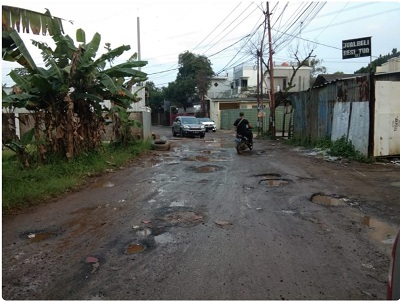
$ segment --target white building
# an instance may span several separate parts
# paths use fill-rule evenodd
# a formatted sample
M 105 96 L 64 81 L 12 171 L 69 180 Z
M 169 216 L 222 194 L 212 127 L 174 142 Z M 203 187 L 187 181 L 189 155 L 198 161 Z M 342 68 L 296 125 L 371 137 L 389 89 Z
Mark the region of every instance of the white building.
M 376 73 L 383 73 L 396 72 L 400 71 L 400 57 L 396 57 L 398 58 L 393 58 L 389 59 L 385 64 L 384 62 L 381 66 L 377 66 L 376 69 Z
M 233 77 L 234 87 L 234 94 L 242 94 L 245 90 L 255 94 L 257 87 L 257 66 L 242 65 L 234 67 Z M 274 64 L 274 91 L 276 92 L 287 88 L 294 71 L 292 67 L 297 67 L 285 62 L 278 65 Z M 302 66 L 297 71 L 293 81 L 294 88 L 290 89 L 290 92 L 297 92 L 309 89 L 311 76 L 311 68 L 306 66 Z M 267 72 L 263 82 L 263 94 L 266 95 L 270 88 L 270 77 L 268 72 Z M 266 69 L 263 69 L 264 75 Z

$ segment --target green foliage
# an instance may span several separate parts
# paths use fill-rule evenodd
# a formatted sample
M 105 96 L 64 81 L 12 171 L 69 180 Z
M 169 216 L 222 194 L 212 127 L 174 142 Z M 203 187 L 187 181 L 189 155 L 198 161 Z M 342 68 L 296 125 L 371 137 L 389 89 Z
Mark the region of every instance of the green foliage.
M 380 66 L 388 61 L 389 59 L 399 57 L 400 55 L 400 51 L 397 50 L 397 48 L 393 48 L 392 51 L 392 53 L 388 53 L 387 55 L 381 55 L 376 59 L 371 62 L 367 67 L 363 67 L 356 71 L 355 70 L 355 74 L 359 74 L 368 73 L 372 70 L 374 72 L 376 72 L 376 67 L 379 66 Z
M 197 55 L 187 51 L 186 52 L 179 54 L 178 65 L 179 63 L 179 71 L 175 82 L 169 83 L 166 93 L 167 98 L 171 100 L 173 104 L 179 104 L 186 110 L 189 104 L 189 100 L 198 97 L 202 97 L 207 91 L 210 85 L 211 78 L 214 74 L 209 59 L 203 55 Z
M 153 82 L 147 80 L 146 85 L 146 92 L 147 102 L 153 112 L 156 112 L 160 110 L 160 108 L 164 106 L 165 93 L 165 88 L 157 88 Z
M 335 141 L 334 141 L 328 152 L 329 155 L 343 157 L 348 159 L 360 162 L 369 163 L 371 162 L 371 160 L 355 149 L 354 145 L 348 140 L 343 136 Z
M 355 149 L 354 145 L 343 136 L 339 139 L 333 142 L 327 137 L 321 138 L 313 142 L 310 138 L 300 139 L 294 139 L 286 140 L 285 143 L 292 145 L 301 146 L 307 148 L 317 148 L 327 150 L 328 155 L 346 158 L 350 160 L 355 161 L 366 163 L 370 163 L 374 161 L 372 158 L 367 157 Z
M 23 170 L 13 154 L 9 151 L 3 151 L 2 162 L 2 203 L 3 213 L 7 214 L 14 209 L 18 209 L 43 202 L 52 198 L 63 194 L 82 185 L 91 177 L 102 174 L 108 170 L 125 165 L 139 155 L 145 152 L 151 148 L 151 140 L 132 143 L 125 147 L 121 148 L 114 145 L 105 145 L 96 151 L 86 154 L 82 154 L 69 161 L 55 157 L 49 159 L 50 164 L 42 165 L 33 165 L 29 168 Z
M 67 35 L 56 34 L 52 37 L 56 45 L 54 50 L 45 43 L 32 40 L 32 44 L 41 50 L 45 68 L 37 66 L 18 33 L 14 30 L 2 33 L 13 42 L 3 48 L 3 59 L 19 63 L 26 72 L 11 71 L 10 75 L 19 88 L 20 92 L 12 95 L 3 95 L 2 103 L 10 112 L 15 108 L 25 108 L 33 112 L 35 116 L 35 137 L 40 137 L 43 144 L 38 146 L 38 152 L 43 158 L 45 153 L 56 152 L 69 158 L 81 153 L 90 152 L 96 149 L 101 142 L 100 138 L 103 125 L 103 114 L 109 112 L 103 103 L 105 99 L 110 100 L 112 104 L 126 109 L 133 103 L 138 101 L 137 95 L 131 92 L 132 85 L 146 79 L 147 74 L 135 69 L 145 66 L 148 62 L 135 60 L 135 55 L 131 56 L 126 62 L 107 68 L 106 65 L 130 49 L 130 45 L 123 45 L 114 49 L 107 45 L 107 52 L 96 59 L 96 55 L 100 45 L 101 37 L 99 33 L 95 33 L 90 41 L 86 42 L 87 38 L 83 30 L 78 28 L 76 36 L 81 45 L 75 46 L 73 40 Z M 124 129 L 131 125 L 127 123 L 126 127 L 117 128 Z M 126 122 L 122 119 L 120 123 Z M 53 139 L 56 134 L 57 139 Z

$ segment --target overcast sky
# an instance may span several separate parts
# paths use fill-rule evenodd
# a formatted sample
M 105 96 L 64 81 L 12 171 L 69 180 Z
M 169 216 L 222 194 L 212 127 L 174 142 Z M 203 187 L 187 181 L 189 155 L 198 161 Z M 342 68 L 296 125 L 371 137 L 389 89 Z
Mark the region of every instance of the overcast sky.
M 101 34 L 101 48 L 106 43 L 111 43 L 112 48 L 124 45 L 131 45 L 131 51 L 120 57 L 119 62 L 126 61 L 133 53 L 138 51 L 137 18 L 140 18 L 140 31 L 141 59 L 148 61 L 148 65 L 141 68 L 158 87 L 165 86 L 176 79 L 178 55 L 186 50 L 209 57 L 214 72 L 221 74 L 232 73 L 232 67 L 243 63 L 254 65 L 256 61 L 248 52 L 251 44 L 256 42 L 256 30 L 263 21 L 262 9 L 266 9 L 266 2 L 255 1 L 199 0 L 190 1 L 186 0 L 167 1 L 159 0 L 126 1 L 118 0 L 108 1 L 66 0 L 2 0 L 3 5 L 14 6 L 45 13 L 45 8 L 49 9 L 52 15 L 68 20 L 72 20 L 74 24 L 64 21 L 64 31 L 74 39 L 77 28 L 84 29 L 88 40 L 97 32 Z M 269 2 L 269 7 L 272 12 L 271 18 L 274 55 L 274 61 L 278 64 L 291 61 L 290 49 L 298 48 L 303 56 L 312 48 L 316 48 L 313 53 L 318 59 L 322 59 L 328 74 L 340 71 L 351 74 L 369 63 L 370 57 L 342 60 L 342 41 L 355 38 L 371 37 L 372 51 L 372 60 L 379 56 L 389 54 L 394 47 L 400 50 L 400 2 L 329 1 L 325 2 L 309 2 L 292 1 L 288 2 Z M 43 61 L 40 52 L 32 46 L 30 40 L 44 41 L 52 45 L 52 39 L 49 37 L 21 34 L 38 65 Z M 7 74 L 18 65 L 2 62 L 2 82 L 8 85 L 13 84 Z M 254 38 L 249 41 L 249 34 Z

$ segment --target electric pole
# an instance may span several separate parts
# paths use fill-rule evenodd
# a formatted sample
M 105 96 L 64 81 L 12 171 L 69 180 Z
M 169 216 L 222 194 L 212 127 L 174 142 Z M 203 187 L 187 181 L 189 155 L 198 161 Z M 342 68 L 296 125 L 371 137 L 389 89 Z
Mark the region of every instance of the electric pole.
M 274 66 L 273 59 L 272 41 L 271 32 L 270 17 L 269 8 L 269 2 L 267 2 L 267 10 L 268 28 L 269 46 L 269 50 L 270 82 L 270 119 L 269 123 L 271 131 L 271 137 L 274 141 L 276 139 L 275 126 L 275 107 L 274 86 L 274 79 L 273 64 Z

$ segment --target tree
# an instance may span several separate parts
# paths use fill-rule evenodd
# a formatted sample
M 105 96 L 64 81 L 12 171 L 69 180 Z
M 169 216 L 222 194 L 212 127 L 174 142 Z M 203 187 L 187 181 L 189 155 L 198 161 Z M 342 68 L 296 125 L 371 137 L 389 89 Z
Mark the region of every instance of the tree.
M 183 53 L 179 54 L 178 61 L 179 67 L 177 77 L 175 83 L 170 83 L 167 89 L 167 93 L 171 100 L 182 105 L 185 111 L 191 98 L 192 100 L 196 95 L 200 98 L 202 106 L 202 113 L 205 114 L 204 96 L 210 86 L 211 78 L 214 74 L 209 59 L 203 55 L 197 55 L 187 51 Z
M 159 111 L 163 106 L 164 105 L 165 93 L 165 89 L 167 88 L 157 88 L 153 82 L 151 81 L 147 81 L 145 85 L 146 91 L 146 93 L 148 100 L 149 105 L 153 112 Z
M 315 80 L 319 74 L 326 74 L 326 67 L 322 66 L 323 61 L 322 59 L 318 59 L 314 57 L 315 58 L 311 58 L 307 63 L 308 66 L 311 67 L 311 75 L 310 86 L 312 86 L 315 81 Z
M 3 98 L 3 106 L 11 112 L 14 108 L 23 107 L 33 112 L 35 123 L 35 140 L 40 160 L 44 159 L 46 153 L 56 153 L 67 158 L 71 158 L 80 153 L 92 151 L 98 147 L 101 142 L 101 134 L 104 124 L 103 113 L 109 111 L 104 105 L 104 100 L 109 100 L 114 104 L 110 111 L 114 116 L 121 116 L 120 120 L 125 121 L 126 110 L 132 102 L 137 101 L 136 96 L 127 88 L 129 83 L 142 81 L 146 79 L 146 74 L 135 69 L 145 66 L 148 62 L 136 61 L 136 54 L 123 63 L 106 69 L 106 64 L 130 49 L 129 45 L 124 45 L 110 50 L 96 59 L 95 58 L 101 39 L 100 34 L 96 33 L 90 42 L 86 42 L 85 31 L 77 29 L 76 38 L 80 44 L 76 47 L 71 37 L 60 34 L 52 35 L 56 46 L 54 50 L 42 42 L 35 41 L 31 42 L 42 51 L 42 55 L 46 68 L 38 67 L 31 56 L 19 35 L 15 30 L 11 29 L 7 34 L 12 40 L 11 46 L 3 49 L 3 59 L 16 62 L 26 69 L 26 74 L 14 71 L 9 72 L 11 77 L 20 89 L 21 93 L 9 95 Z M 121 132 L 124 128 L 115 128 L 117 132 Z

